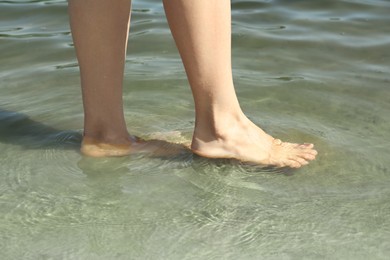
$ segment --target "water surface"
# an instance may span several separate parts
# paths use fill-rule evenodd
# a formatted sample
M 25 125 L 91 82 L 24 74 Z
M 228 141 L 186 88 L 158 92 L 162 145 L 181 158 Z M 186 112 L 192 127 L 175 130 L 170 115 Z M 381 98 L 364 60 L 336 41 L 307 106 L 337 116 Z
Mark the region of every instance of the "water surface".
M 134 155 L 124 158 L 99 159 L 85 158 L 78 151 L 81 137 L 83 120 L 78 69 L 68 24 L 66 1 L 0 1 L 0 255 L 2 259 L 386 259 L 390 252 L 390 165 L 389 161 L 390 143 L 390 2 L 377 0 L 299 1 L 276 0 L 260 1 L 232 0 L 233 30 L 233 65 L 236 88 L 242 107 L 248 116 L 267 131 L 284 140 L 314 142 L 320 153 L 317 160 L 307 167 L 295 171 L 264 169 L 224 160 L 210 160 L 198 157 L 175 146 L 174 142 L 189 143 L 194 122 L 193 103 L 185 74 L 166 22 L 161 2 L 153 0 L 134 1 L 131 32 L 126 65 L 124 98 L 128 127 L 132 133 L 145 138 L 167 139 L 162 148 L 173 152 L 167 156 Z

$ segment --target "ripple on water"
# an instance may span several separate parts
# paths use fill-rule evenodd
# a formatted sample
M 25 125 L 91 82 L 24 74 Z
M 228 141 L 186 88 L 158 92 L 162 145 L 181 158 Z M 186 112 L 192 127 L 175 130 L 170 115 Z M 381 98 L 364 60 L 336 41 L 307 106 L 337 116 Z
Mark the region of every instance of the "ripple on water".
M 8 193 L 22 194 L 29 191 L 30 187 L 31 179 L 31 173 L 29 167 L 26 165 L 20 164 L 14 160 L 14 155 L 9 155 L 7 152 L 3 158 L 2 156 L 2 165 L 7 166 L 3 168 L 3 173 L 1 176 L 0 194 L 3 195 Z
M 44 148 L 43 153 L 40 153 L 41 158 L 39 159 L 48 167 L 55 169 L 56 173 L 62 173 L 66 175 L 71 174 L 79 174 L 80 171 L 77 166 L 75 162 L 79 159 L 80 155 L 79 151 L 82 135 L 82 131 L 75 131 L 70 130 L 66 131 L 60 131 L 50 135 L 44 140 L 43 147 Z
M 266 177 L 268 175 L 283 174 L 287 175 L 292 174 L 293 170 L 285 168 L 267 167 L 240 162 L 235 160 L 223 159 L 210 159 L 194 156 L 194 160 L 191 166 L 193 170 L 193 174 L 187 176 L 192 183 L 203 190 L 209 192 L 216 194 L 233 194 L 241 190 L 248 190 L 263 191 L 268 190 L 259 183 L 254 183 L 246 181 L 246 179 L 252 176 L 262 176 Z
M 256 114 L 255 123 L 268 119 L 265 126 L 291 140 L 309 140 L 316 144 L 320 152 L 318 160 L 299 171 L 256 167 L 226 160 L 211 160 L 196 156 L 176 143 L 175 139 L 167 140 L 160 136 L 146 136 L 150 141 L 146 152 L 122 158 L 89 158 L 79 155 L 81 131 L 63 131 L 45 126 L 21 114 L 0 111 L 0 147 L 1 249 L 9 253 L 9 259 L 108 259 L 147 258 L 180 259 L 184 258 L 213 259 L 301 258 L 320 259 L 329 258 L 356 259 L 347 253 L 356 251 L 357 258 L 387 259 L 390 226 L 389 215 L 388 117 L 387 54 L 389 39 L 387 30 L 389 1 L 371 1 L 355 0 L 333 1 L 244 0 L 232 2 L 233 18 L 233 41 L 238 93 L 247 112 Z M 78 77 L 68 26 L 65 1 L 2 0 L 0 15 L 3 22 L 0 27 L 2 66 L 1 103 L 49 121 L 60 111 L 61 123 L 67 124 L 66 117 L 76 111 L 63 109 L 64 97 L 66 106 L 79 104 L 79 91 L 68 90 L 78 86 Z M 153 0 L 135 2 L 130 41 L 128 79 L 132 82 L 129 95 L 153 92 L 153 98 L 126 103 L 127 109 L 138 108 L 140 121 L 136 125 L 154 125 L 172 129 L 173 117 L 192 117 L 192 104 L 177 89 L 186 84 L 176 78 L 181 64 L 163 15 L 162 5 Z M 168 106 L 172 116 L 161 116 L 161 92 L 169 98 Z M 299 131 L 293 128 L 299 124 L 307 125 L 307 131 Z M 146 114 L 160 115 L 152 123 Z M 183 100 L 183 106 L 175 106 L 174 100 Z M 242 86 L 243 78 L 248 84 Z

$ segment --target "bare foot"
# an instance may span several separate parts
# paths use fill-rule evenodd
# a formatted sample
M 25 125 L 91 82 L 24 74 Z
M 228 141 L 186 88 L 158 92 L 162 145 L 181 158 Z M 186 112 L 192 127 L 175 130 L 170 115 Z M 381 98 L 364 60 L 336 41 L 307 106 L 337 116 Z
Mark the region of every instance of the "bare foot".
M 211 131 L 206 128 L 197 127 L 195 130 L 191 147 L 193 152 L 201 156 L 211 158 L 226 158 L 237 159 L 241 161 L 259 164 L 269 166 L 299 168 L 309 163 L 309 161 L 314 160 L 317 154 L 313 144 L 300 144 L 284 142 L 267 134 L 244 116 L 238 120 L 225 123 L 223 127 L 215 127 L 218 131 Z
M 130 154 L 134 151 L 133 146 L 139 141 L 136 137 L 129 136 L 128 140 L 123 141 L 119 144 L 113 144 L 102 142 L 92 138 L 84 136 L 81 146 L 81 150 L 82 154 L 93 157 L 106 157 L 125 156 Z
M 135 136 L 130 136 L 115 143 L 111 143 L 103 141 L 99 141 L 93 138 L 84 136 L 81 146 L 81 150 L 82 154 L 92 157 L 113 157 L 126 156 L 132 154 L 145 154 L 150 156 L 165 157 L 170 157 L 179 155 L 185 153 L 191 152 L 187 146 L 169 141 L 156 139 L 144 140 Z M 165 135 L 170 136 L 169 133 Z

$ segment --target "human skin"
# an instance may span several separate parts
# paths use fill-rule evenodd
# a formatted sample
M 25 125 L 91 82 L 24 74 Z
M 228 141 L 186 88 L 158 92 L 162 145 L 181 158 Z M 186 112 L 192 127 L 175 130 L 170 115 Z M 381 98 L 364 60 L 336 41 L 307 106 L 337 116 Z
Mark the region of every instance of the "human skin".
M 263 165 L 298 168 L 315 159 L 317 152 L 312 144 L 300 144 L 284 142 L 269 135 L 249 120 L 241 110 L 234 88 L 231 65 L 231 21 L 230 0 L 163 0 L 164 6 L 169 25 L 184 65 L 195 103 L 195 124 L 191 147 L 192 151 L 201 156 L 211 158 L 229 158 Z M 83 154 L 96 157 L 111 156 L 124 156 L 132 153 L 140 142 L 128 133 L 124 117 L 122 95 L 124 67 L 129 27 L 131 3 L 129 0 L 69 0 L 70 23 L 80 70 L 85 117 L 84 126 L 84 134 L 81 150 Z

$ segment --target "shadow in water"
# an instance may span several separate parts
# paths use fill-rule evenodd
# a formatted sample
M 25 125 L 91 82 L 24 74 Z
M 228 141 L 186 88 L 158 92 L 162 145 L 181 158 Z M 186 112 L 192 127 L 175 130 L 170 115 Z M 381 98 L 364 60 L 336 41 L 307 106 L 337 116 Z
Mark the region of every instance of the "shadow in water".
M 19 145 L 27 149 L 46 149 L 50 148 L 67 149 L 78 149 L 80 145 L 82 137 L 82 133 L 79 131 L 70 130 L 62 131 L 41 123 L 33 120 L 26 115 L 18 112 L 8 111 L 0 108 L 0 143 L 7 143 L 15 145 Z
M 60 130 L 33 120 L 26 115 L 18 112 L 14 112 L 0 109 L 0 143 L 7 143 L 15 145 L 19 145 L 26 149 L 69 149 L 77 151 L 79 150 L 82 139 L 82 131 L 68 130 Z M 143 140 L 141 141 L 133 151 L 137 154 L 142 154 L 147 156 L 164 158 L 167 157 L 171 158 L 179 155 L 191 153 L 190 149 L 184 145 L 162 140 L 153 139 L 149 140 Z

